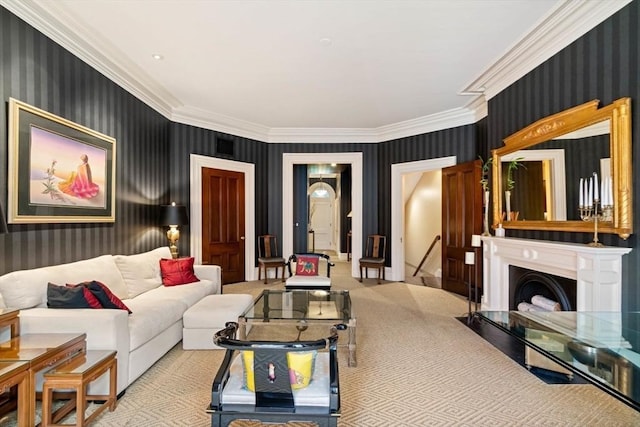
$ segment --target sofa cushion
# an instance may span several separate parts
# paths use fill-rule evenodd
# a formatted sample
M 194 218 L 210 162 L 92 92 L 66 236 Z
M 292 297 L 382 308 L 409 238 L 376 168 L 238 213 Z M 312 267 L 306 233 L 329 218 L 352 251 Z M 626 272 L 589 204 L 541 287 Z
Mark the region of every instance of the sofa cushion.
M 24 309 L 47 304 L 47 284 L 51 282 L 59 284 L 77 283 L 89 280 L 97 280 L 107 285 L 112 292 L 121 298 L 127 297 L 127 290 L 121 274 L 116 265 L 112 255 L 105 255 L 90 259 L 47 267 L 16 271 L 0 276 L 0 291 L 7 307 L 19 309 Z
M 161 286 L 136 297 L 136 299 L 163 299 L 179 301 L 189 307 L 194 305 L 207 295 L 211 294 L 214 287 L 210 281 L 205 280 L 180 286 Z
M 161 285 L 162 281 L 160 273 L 159 261 L 163 258 L 170 258 L 171 254 L 168 247 L 162 247 L 144 253 L 133 255 L 118 255 L 114 256 L 114 261 L 119 269 L 127 289 L 127 295 L 123 297 L 117 294 L 121 299 L 132 298 L 157 287 Z
M 138 348 L 169 328 L 173 324 L 181 319 L 184 312 L 187 308 L 187 305 L 178 300 L 172 300 L 160 298 L 149 298 L 146 294 L 140 297 L 122 301 L 133 311 L 129 316 L 130 348 L 130 352 Z
M 61 286 L 50 283 L 47 286 L 47 306 L 50 308 L 72 309 L 77 308 L 92 308 L 97 309 L 102 308 L 102 306 L 97 298 L 92 294 L 90 290 L 83 286 L 72 286 L 74 287 Z
M 163 286 L 173 286 L 187 284 L 199 281 L 198 277 L 195 276 L 194 269 L 194 257 L 188 257 L 186 258 L 170 259 L 162 258 L 160 261 L 160 268 Z

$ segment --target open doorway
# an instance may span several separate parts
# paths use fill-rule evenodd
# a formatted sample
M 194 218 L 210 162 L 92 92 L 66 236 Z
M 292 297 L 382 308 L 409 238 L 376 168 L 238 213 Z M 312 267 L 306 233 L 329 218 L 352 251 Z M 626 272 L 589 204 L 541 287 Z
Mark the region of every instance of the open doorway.
M 338 241 L 339 231 L 338 208 L 340 201 L 337 197 L 333 187 L 322 181 L 311 184 L 308 191 L 309 199 L 309 221 L 310 233 L 313 237 L 307 246 L 310 252 L 334 251 L 336 254 L 340 252 Z
M 405 198 L 405 190 L 403 187 L 403 176 L 409 174 L 420 172 L 439 171 L 446 167 L 452 166 L 456 164 L 456 156 L 450 156 L 441 158 L 411 162 L 401 163 L 391 165 L 391 229 L 392 235 L 390 241 L 392 242 L 391 265 L 391 270 L 387 276 L 389 280 L 400 281 L 405 281 L 405 229 L 406 225 Z M 433 214 L 441 218 L 441 211 L 439 205 Z M 428 221 L 428 216 L 425 215 L 424 221 Z M 424 243 L 429 246 L 429 241 Z M 442 192 L 441 188 L 436 191 Z M 424 251 L 420 256 L 424 255 Z
M 433 170 L 432 171 L 408 173 L 402 176 L 403 181 L 405 212 L 404 244 L 405 250 L 405 283 L 441 287 L 442 255 L 440 242 L 442 227 L 441 207 L 442 203 L 442 170 Z
M 322 158 L 324 162 L 347 165 L 351 165 L 351 212 L 352 248 L 352 259 L 359 259 L 362 255 L 362 221 L 363 155 L 359 152 L 352 153 L 283 153 L 282 177 L 283 187 L 283 215 L 282 238 L 283 253 L 293 253 L 294 241 L 294 213 L 292 207 L 294 203 L 294 193 L 289 189 L 294 188 L 294 165 L 307 164 L 317 164 L 318 159 Z M 357 263 L 352 263 L 352 276 L 359 276 Z

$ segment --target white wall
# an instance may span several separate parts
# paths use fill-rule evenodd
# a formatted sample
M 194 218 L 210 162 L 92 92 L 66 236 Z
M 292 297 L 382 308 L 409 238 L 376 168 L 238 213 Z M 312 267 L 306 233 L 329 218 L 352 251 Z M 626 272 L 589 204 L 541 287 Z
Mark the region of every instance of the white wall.
M 420 262 L 435 236 L 441 234 L 442 227 L 441 214 L 442 199 L 441 194 L 441 170 L 423 172 L 411 195 L 405 204 L 405 229 L 404 233 L 405 251 L 405 264 L 415 269 Z M 441 268 L 441 242 L 438 242 L 422 267 L 421 271 L 425 274 L 440 276 Z M 403 185 L 406 178 L 407 183 L 412 182 L 411 174 L 405 174 L 403 178 Z

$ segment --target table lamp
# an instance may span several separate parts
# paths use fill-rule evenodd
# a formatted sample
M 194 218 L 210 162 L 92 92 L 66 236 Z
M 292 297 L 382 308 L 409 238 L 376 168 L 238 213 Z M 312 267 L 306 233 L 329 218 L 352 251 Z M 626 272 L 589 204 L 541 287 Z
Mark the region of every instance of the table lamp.
M 170 247 L 172 258 L 178 258 L 177 242 L 179 238 L 179 233 L 178 226 L 188 224 L 188 219 L 186 207 L 181 205 L 176 205 L 174 201 L 169 205 L 163 205 L 161 215 L 163 225 L 169 226 L 169 230 L 167 232 L 167 237 L 170 243 L 169 247 Z

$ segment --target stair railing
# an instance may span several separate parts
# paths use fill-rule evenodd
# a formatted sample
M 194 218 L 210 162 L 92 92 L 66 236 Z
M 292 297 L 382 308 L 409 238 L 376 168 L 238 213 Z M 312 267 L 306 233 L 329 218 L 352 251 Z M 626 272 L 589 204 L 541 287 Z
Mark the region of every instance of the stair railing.
M 441 236 L 440 235 L 436 235 L 421 261 L 412 276 L 416 276 L 419 271 L 436 244 L 441 238 Z

